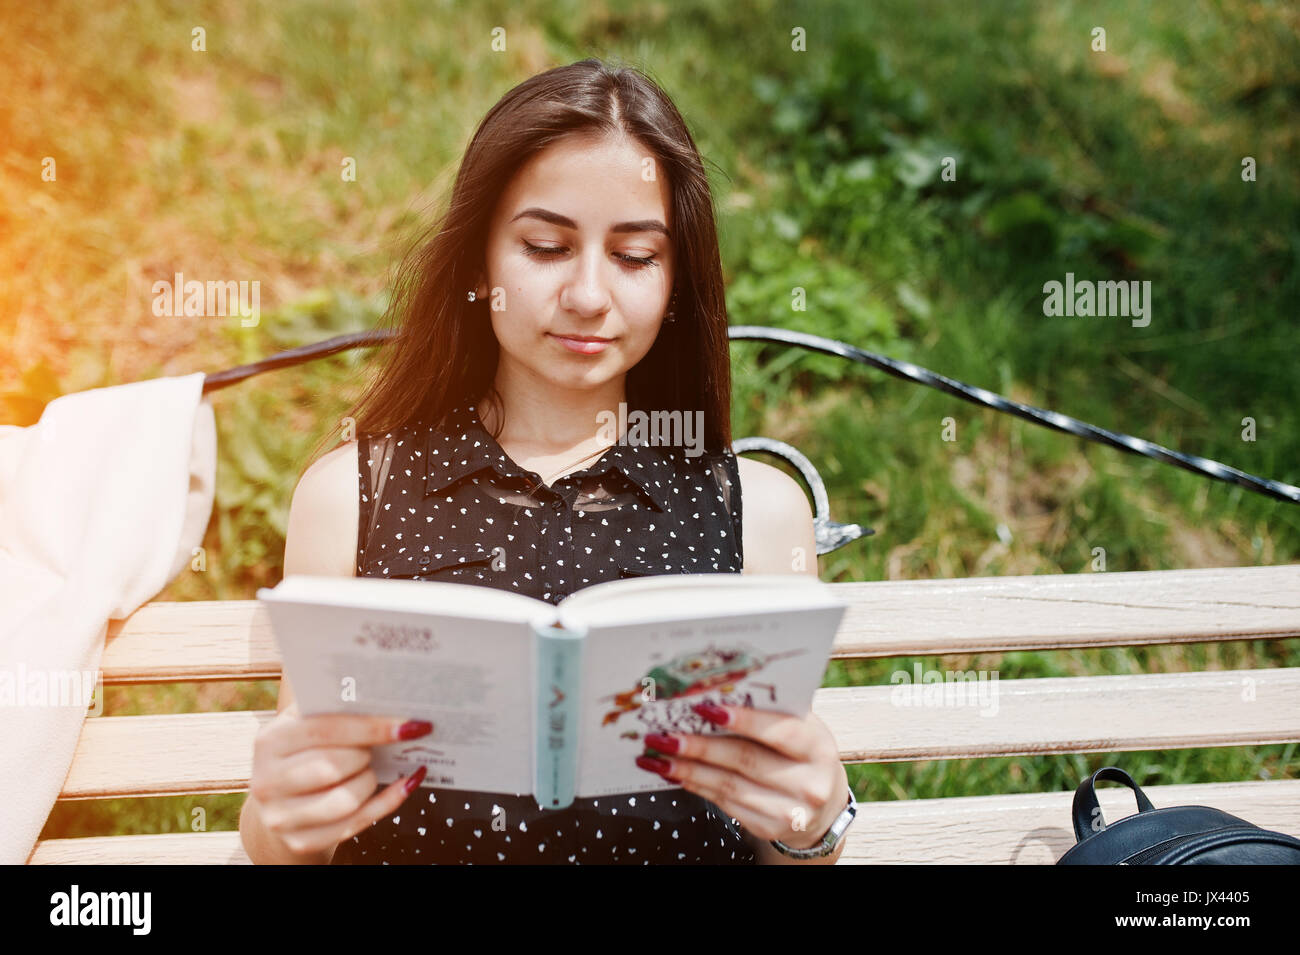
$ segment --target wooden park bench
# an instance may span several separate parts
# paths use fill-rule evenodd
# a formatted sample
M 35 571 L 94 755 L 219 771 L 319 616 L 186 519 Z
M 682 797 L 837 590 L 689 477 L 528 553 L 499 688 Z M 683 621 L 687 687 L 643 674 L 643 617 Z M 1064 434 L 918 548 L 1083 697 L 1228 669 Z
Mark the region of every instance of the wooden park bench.
M 834 647 L 834 658 L 858 659 L 1288 638 L 1300 637 L 1300 568 L 1299 564 L 1244 568 L 829 584 L 850 606 Z M 814 711 L 831 727 L 846 763 L 1153 750 L 1300 742 L 1300 667 L 1274 669 L 996 680 L 997 714 L 984 717 L 980 705 L 896 706 L 897 685 L 822 688 L 815 694 Z M 248 791 L 254 736 L 274 710 L 87 718 L 60 799 L 74 800 Z M 1074 843 L 1070 821 L 1071 791 L 862 803 L 840 863 L 933 863 L 1052 864 Z M 267 617 L 257 601 L 150 602 L 126 620 L 111 623 L 101 669 L 105 684 L 276 679 L 281 668 Z M 248 863 L 237 831 L 49 839 L 35 846 L 30 863 Z M 1255 780 L 1147 787 L 1154 806 L 1204 803 L 1268 828 L 1300 835 L 1300 780 Z M 1137 810 L 1129 789 L 1110 786 L 1100 791 L 1104 817 L 1110 823 Z

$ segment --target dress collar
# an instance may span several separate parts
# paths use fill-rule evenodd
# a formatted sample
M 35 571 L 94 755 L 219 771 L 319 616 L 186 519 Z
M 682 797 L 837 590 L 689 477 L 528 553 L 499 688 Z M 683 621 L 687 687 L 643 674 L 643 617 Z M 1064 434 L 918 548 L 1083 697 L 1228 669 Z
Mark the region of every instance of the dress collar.
M 479 418 L 474 405 L 466 404 L 452 409 L 441 428 L 430 428 L 425 442 L 427 474 L 424 489 L 425 496 L 440 492 L 464 476 L 489 468 L 506 477 L 516 477 L 535 484 L 541 476 L 527 471 L 515 463 L 486 429 Z M 564 477 L 572 477 L 601 474 L 616 467 L 629 479 L 643 490 L 662 512 L 670 512 L 674 480 L 680 479 L 669 450 L 652 445 L 616 444 L 607 450 L 589 467 Z

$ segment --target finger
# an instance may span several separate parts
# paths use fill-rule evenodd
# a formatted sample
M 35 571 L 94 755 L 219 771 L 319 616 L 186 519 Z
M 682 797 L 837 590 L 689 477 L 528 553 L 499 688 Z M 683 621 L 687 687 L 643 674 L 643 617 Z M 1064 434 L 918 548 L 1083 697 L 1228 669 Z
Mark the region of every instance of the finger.
M 791 775 L 801 764 L 764 745 L 742 737 L 674 733 L 670 734 L 652 733 L 644 737 L 645 745 L 668 758 L 679 757 L 705 763 L 738 773 L 757 783 L 781 789 L 782 777 Z M 670 770 L 667 775 L 678 775 Z
M 425 774 L 423 766 L 410 776 L 397 779 L 375 794 L 346 819 L 334 823 L 293 832 L 281 837 L 292 850 L 297 852 L 318 851 L 334 847 L 362 832 L 380 820 L 393 815 L 410 796 L 406 785 L 412 780 L 416 781 L 410 791 L 415 791 Z
M 781 838 L 767 833 L 788 832 L 790 818 L 801 818 L 797 815 L 791 817 L 792 803 L 789 795 L 724 769 L 687 759 L 674 760 L 674 778 L 679 779 L 682 787 L 711 802 L 736 820 L 749 831 L 766 839 Z
M 824 741 L 814 722 L 816 718 L 811 712 L 801 716 L 787 713 L 704 701 L 696 711 L 713 725 L 727 732 L 755 740 L 792 759 L 805 761 L 809 754 L 820 750 Z M 720 716 L 721 720 L 713 719 L 713 715 Z
M 700 763 L 685 769 L 691 786 L 683 785 L 737 819 L 750 833 L 766 841 L 779 840 L 789 845 L 801 846 L 808 841 L 810 829 L 824 832 L 826 827 L 818 821 L 818 805 L 814 802 L 793 797 L 789 793 L 753 783 L 726 771 Z
M 371 751 L 365 747 L 330 747 L 307 750 L 288 756 L 281 764 L 271 795 L 276 797 L 303 795 L 320 791 L 337 785 L 361 772 L 371 763 Z
M 655 764 L 642 767 L 652 771 L 659 770 L 664 777 L 728 810 L 735 817 L 742 806 L 756 815 L 752 825 L 779 829 L 795 839 L 810 825 L 818 825 L 835 802 L 835 794 L 847 785 L 843 768 L 836 758 L 833 762 L 836 772 L 821 772 L 806 762 L 798 763 L 788 760 L 749 740 L 683 736 L 682 752 L 691 747 L 691 741 L 709 748 L 719 743 L 744 747 L 759 755 L 753 765 L 763 765 L 763 752 L 783 765 L 768 774 L 746 775 L 722 765 L 680 755 L 658 757 Z M 646 742 L 653 746 L 656 741 L 651 733 Z
M 302 795 L 277 798 L 262 804 L 262 817 L 267 827 L 280 835 L 295 831 L 333 824 L 348 818 L 367 802 L 378 785 L 374 770 L 367 765 L 363 770 L 350 778 L 328 789 Z
M 431 724 L 411 721 L 405 718 L 362 714 L 320 714 L 311 716 L 283 719 L 278 717 L 264 728 L 265 737 L 260 740 L 266 748 L 266 755 L 281 758 L 311 748 L 342 746 L 371 746 L 392 743 L 400 740 L 417 738 L 432 731 Z M 429 729 L 419 732 L 426 725 Z M 410 734 L 402 737 L 401 732 Z

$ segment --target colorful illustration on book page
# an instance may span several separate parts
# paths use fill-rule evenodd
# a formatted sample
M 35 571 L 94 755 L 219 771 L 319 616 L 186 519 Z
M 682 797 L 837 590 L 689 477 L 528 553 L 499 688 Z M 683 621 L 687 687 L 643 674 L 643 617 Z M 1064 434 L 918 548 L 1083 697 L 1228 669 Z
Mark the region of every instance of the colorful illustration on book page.
M 650 669 L 635 688 L 599 699 L 613 701 L 614 707 L 604 715 L 601 726 L 617 723 L 624 714 L 637 713 L 645 732 L 708 733 L 714 728 L 692 709 L 706 692 L 712 700 L 723 704 L 779 708 L 775 684 L 753 679 L 772 661 L 804 653 L 802 649 L 780 654 L 761 655 L 746 645 L 717 646 L 710 644 L 705 650 L 679 655 Z M 620 733 L 621 737 L 637 739 L 640 733 L 630 729 Z

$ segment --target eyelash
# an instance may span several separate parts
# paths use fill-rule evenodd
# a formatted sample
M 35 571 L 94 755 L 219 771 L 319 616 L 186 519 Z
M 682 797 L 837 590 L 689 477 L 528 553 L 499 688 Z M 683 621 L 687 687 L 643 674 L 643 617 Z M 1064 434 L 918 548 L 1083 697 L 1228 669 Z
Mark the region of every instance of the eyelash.
M 523 250 L 525 254 L 545 260 L 565 251 L 564 247 L 539 247 L 525 241 Z M 620 254 L 616 254 L 616 257 L 629 264 L 632 269 L 637 271 L 658 266 L 658 262 L 652 257 L 642 258 Z

